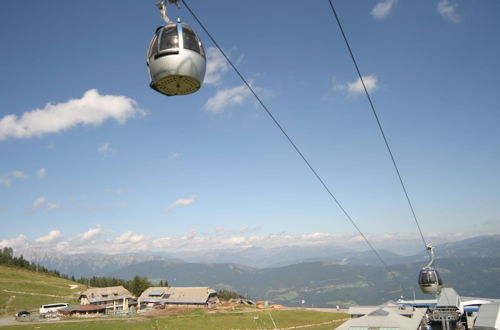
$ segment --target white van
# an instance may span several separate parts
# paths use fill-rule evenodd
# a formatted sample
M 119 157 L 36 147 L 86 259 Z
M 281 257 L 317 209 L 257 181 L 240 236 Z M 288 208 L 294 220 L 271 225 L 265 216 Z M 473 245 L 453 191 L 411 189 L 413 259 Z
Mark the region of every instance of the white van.
M 52 304 L 42 305 L 39 310 L 39 313 L 42 314 L 53 313 L 60 309 L 66 308 L 70 306 L 66 303 L 56 303 Z

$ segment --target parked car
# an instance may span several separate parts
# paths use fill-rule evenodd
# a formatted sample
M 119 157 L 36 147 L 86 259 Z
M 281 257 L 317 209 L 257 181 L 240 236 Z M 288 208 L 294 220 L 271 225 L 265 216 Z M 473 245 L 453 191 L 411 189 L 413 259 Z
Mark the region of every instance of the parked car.
M 31 313 L 27 311 L 21 311 L 17 313 L 16 312 L 16 317 L 29 316 Z
M 17 320 L 27 320 L 31 317 L 31 313 L 27 311 L 19 311 L 19 312 L 15 314 L 16 321 Z

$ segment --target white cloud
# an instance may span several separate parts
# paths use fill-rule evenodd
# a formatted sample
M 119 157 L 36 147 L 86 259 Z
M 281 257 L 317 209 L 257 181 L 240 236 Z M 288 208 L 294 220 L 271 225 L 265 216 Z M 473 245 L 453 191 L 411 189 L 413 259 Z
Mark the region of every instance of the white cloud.
M 54 210 L 59 209 L 60 207 L 60 205 L 56 203 L 54 203 L 48 202 L 45 206 L 47 210 L 51 211 Z
M 18 255 L 29 249 L 40 250 L 41 246 L 67 254 L 94 252 L 108 254 L 143 251 L 150 251 L 175 253 L 227 249 L 235 249 L 257 247 L 266 248 L 322 246 L 348 248 L 360 250 L 369 250 L 363 239 L 356 233 L 345 233 L 341 234 L 325 233 L 288 234 L 284 233 L 258 235 L 259 228 L 246 226 L 234 229 L 227 229 L 219 226 L 215 228 L 213 232 L 200 234 L 193 230 L 177 236 L 152 237 L 144 234 L 129 231 L 116 235 L 109 231 L 104 231 L 100 224 L 82 233 L 72 236 L 64 237 L 59 230 L 52 230 L 49 234 L 33 239 L 29 239 L 22 234 L 15 238 L 0 240 L 0 247 L 13 247 Z M 409 255 L 422 249 L 421 237 L 417 234 L 399 233 L 390 233 L 388 234 L 366 234 L 370 241 L 377 249 L 384 248 L 402 253 L 401 247 L 405 246 Z M 443 243 L 477 236 L 479 233 L 450 233 L 437 232 L 433 233 L 426 233 L 426 237 L 435 242 Z
M 45 201 L 46 200 L 44 196 L 37 198 L 33 203 L 32 205 L 33 209 L 38 209 Z
M 14 170 L 9 173 L 2 176 L 0 176 L 0 184 L 1 184 L 7 187 L 10 187 L 14 181 L 15 180 L 20 180 L 28 178 L 28 176 L 23 172 L 19 170 Z
M 251 93 L 246 84 L 241 84 L 243 85 L 227 88 L 217 88 L 216 94 L 208 99 L 204 105 L 205 112 L 220 113 L 230 106 L 237 104 L 243 104 Z M 207 51 L 207 67 L 206 76 L 204 82 L 209 85 L 219 86 L 225 73 L 230 69 L 230 66 L 226 59 L 216 47 L 210 47 Z M 243 56 L 239 56 L 241 57 L 235 61 L 238 62 L 242 61 Z M 252 85 L 251 80 L 248 84 Z
M 176 160 L 181 158 L 181 153 L 177 152 L 170 152 L 168 159 L 171 160 Z
M 103 233 L 100 224 L 97 224 L 96 228 L 91 228 L 87 231 L 81 235 L 81 240 L 86 241 L 88 241 L 102 234 Z
M 17 170 L 15 170 L 11 172 L 12 177 L 18 179 L 24 179 L 28 177 L 28 176 L 21 171 Z
M 398 1 L 399 0 L 383 0 L 385 1 L 378 2 L 371 12 L 371 15 L 377 19 L 382 19 L 388 16 L 391 12 L 391 11 Z
M 161 237 L 151 241 L 147 249 L 153 251 L 162 251 L 167 250 L 171 252 L 178 252 L 225 249 L 235 249 L 256 247 L 269 248 L 273 248 L 297 246 L 337 246 L 345 248 L 350 248 L 362 250 L 368 250 L 364 239 L 356 233 L 335 234 L 327 233 L 314 233 L 293 235 L 284 233 L 265 235 L 259 235 L 251 234 L 259 229 L 246 227 L 234 230 L 227 230 L 220 226 L 215 228 L 213 234 L 198 234 L 194 230 L 180 236 Z M 420 237 L 416 234 L 408 234 L 394 233 L 389 236 L 385 235 L 368 235 L 371 242 L 377 246 L 391 246 L 395 248 L 403 244 L 410 245 L 418 252 L 421 244 Z M 468 236 L 460 233 L 453 236 L 449 234 L 443 233 L 437 233 L 440 242 L 462 239 Z
M 29 245 L 29 241 L 27 236 L 23 234 L 21 234 L 15 238 L 11 239 L 1 240 L 0 242 L 0 246 L 1 248 L 6 247 L 10 247 L 14 249 L 20 249 L 27 248 Z
M 126 190 L 123 188 L 119 188 L 115 189 L 105 189 L 104 191 L 108 193 L 114 194 L 115 195 L 119 195 L 123 194 Z
M 0 177 L 0 184 L 4 185 L 5 186 L 10 187 L 12 183 L 12 179 L 7 177 Z
M 215 113 L 219 113 L 224 111 L 228 106 L 235 104 L 243 104 L 245 100 L 250 94 L 250 92 L 245 84 L 231 88 L 218 90 L 215 96 L 208 99 L 204 106 L 207 111 Z
M 343 91 L 351 95 L 355 95 L 365 93 L 361 79 L 359 77 L 356 81 L 350 82 L 345 83 L 347 84 L 341 84 L 337 83 L 335 77 L 332 79 L 333 83 L 333 90 Z M 363 81 L 369 93 L 373 91 L 377 88 L 377 81 L 378 81 L 376 77 L 372 75 L 363 76 Z
M 207 50 L 207 61 L 206 74 L 204 80 L 204 84 L 214 85 L 218 85 L 221 80 L 223 75 L 228 71 L 229 67 L 227 61 L 217 48 L 213 47 L 209 47 Z
M 134 244 L 139 243 L 147 237 L 144 235 L 134 235 L 132 231 L 129 231 L 122 234 L 111 241 L 112 243 L 119 244 L 123 244 L 132 243 Z
M 46 169 L 44 168 L 42 168 L 37 171 L 37 176 L 40 178 L 45 177 L 46 173 Z
M 0 141 L 10 138 L 28 138 L 40 136 L 45 134 L 58 132 L 69 129 L 79 124 L 94 125 L 100 125 L 107 119 L 112 118 L 121 123 L 141 112 L 138 108 L 135 101 L 125 96 L 105 95 L 100 95 L 97 90 L 91 89 L 84 93 L 82 97 L 78 99 L 73 99 L 63 103 L 55 104 L 48 104 L 42 109 L 35 109 L 24 113 L 19 117 L 13 114 L 7 115 L 0 119 Z
M 364 90 L 362 82 L 360 78 L 359 78 L 354 82 L 348 83 L 347 88 L 348 93 L 353 94 L 364 93 Z M 372 92 L 377 86 L 377 79 L 375 76 L 369 75 L 371 76 L 363 76 L 363 80 L 366 88 L 368 92 Z
M 231 236 L 238 235 L 247 234 L 259 231 L 260 227 L 243 226 L 237 229 L 233 230 L 229 230 L 221 226 L 216 226 L 214 230 L 215 230 L 215 235 L 218 236 Z
M 196 195 L 193 195 L 188 198 L 183 199 L 179 199 L 169 205 L 165 210 L 165 212 L 168 212 L 175 208 L 179 206 L 187 206 L 191 204 L 195 201 L 197 197 Z
M 437 4 L 437 9 L 438 13 L 446 19 L 452 22 L 457 23 L 460 21 L 460 17 L 456 11 L 457 6 L 458 8 L 458 3 L 448 0 L 442 0 Z
M 104 156 L 105 157 L 112 152 L 111 145 L 111 143 L 109 142 L 103 142 L 105 143 L 101 143 L 98 148 L 98 152 Z
M 58 230 L 52 230 L 46 235 L 39 237 L 36 240 L 35 238 L 35 242 L 40 243 L 49 243 L 53 242 L 61 237 L 61 232 Z
M 43 206 L 49 211 L 52 211 L 60 208 L 60 205 L 56 203 L 51 202 L 47 202 L 46 198 L 42 196 L 38 198 L 33 202 L 32 207 L 33 210 L 36 210 Z

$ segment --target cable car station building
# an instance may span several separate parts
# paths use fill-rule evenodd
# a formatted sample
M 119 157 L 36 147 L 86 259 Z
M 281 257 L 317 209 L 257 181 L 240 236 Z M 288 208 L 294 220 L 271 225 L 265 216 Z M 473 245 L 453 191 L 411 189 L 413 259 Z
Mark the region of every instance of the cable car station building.
M 419 300 L 400 300 L 396 303 L 391 302 L 378 306 L 357 306 L 349 308 L 350 319 L 336 329 L 342 330 L 389 330 L 441 329 L 445 330 L 456 329 L 500 330 L 500 299 L 462 297 L 452 288 L 443 288 L 437 299 Z
M 216 291 L 207 287 L 150 287 L 142 293 L 138 300 L 138 304 L 139 308 L 150 308 L 154 307 L 173 308 L 212 308 L 217 307 L 219 303 L 219 299 Z

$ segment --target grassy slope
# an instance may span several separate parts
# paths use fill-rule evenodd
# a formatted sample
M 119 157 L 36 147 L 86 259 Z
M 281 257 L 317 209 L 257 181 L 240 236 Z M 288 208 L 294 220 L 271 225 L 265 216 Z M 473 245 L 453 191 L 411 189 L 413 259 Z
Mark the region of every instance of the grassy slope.
M 0 265 L 0 316 L 6 315 L 12 315 L 21 310 L 38 310 L 39 305 L 58 302 L 77 303 L 75 294 L 82 290 L 81 285 L 71 281 L 41 273 L 38 273 L 24 269 Z M 79 285 L 79 287 L 70 290 L 70 285 Z
M 265 328 L 270 329 L 274 328 L 271 317 L 279 328 L 284 328 L 303 325 L 316 325 L 309 328 L 316 330 L 331 329 L 341 324 L 343 321 L 331 323 L 332 321 L 347 318 L 346 314 L 338 314 L 317 312 L 302 310 L 295 310 L 291 311 L 266 311 L 225 313 L 223 312 L 207 314 L 201 311 L 194 311 L 178 315 L 172 315 L 150 319 L 141 317 L 119 320 L 98 320 L 79 322 L 40 324 L 21 324 L 17 326 L 1 328 L 5 329 L 31 329 L 35 326 L 40 329 L 177 329 L 260 329 Z M 0 265 L 0 316 L 11 316 L 21 310 L 37 311 L 41 304 L 60 302 L 77 303 L 75 294 L 83 288 L 70 289 L 70 285 L 77 285 L 78 283 L 48 275 L 23 269 Z
M 302 310 L 293 310 L 291 311 L 269 311 L 230 313 L 214 313 L 206 314 L 201 311 L 194 311 L 179 315 L 171 315 L 167 317 L 151 319 L 135 318 L 124 320 L 79 322 L 46 324 L 36 324 L 36 328 L 43 329 L 134 329 L 202 329 L 206 330 L 225 329 L 274 329 L 271 316 L 278 328 L 285 328 L 297 326 L 313 325 L 306 329 L 320 330 L 333 329 L 345 321 L 334 322 L 337 320 L 345 319 L 348 315 L 342 314 L 317 312 Z M 34 324 L 10 327 L 4 329 L 33 329 Z

